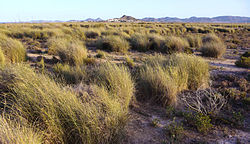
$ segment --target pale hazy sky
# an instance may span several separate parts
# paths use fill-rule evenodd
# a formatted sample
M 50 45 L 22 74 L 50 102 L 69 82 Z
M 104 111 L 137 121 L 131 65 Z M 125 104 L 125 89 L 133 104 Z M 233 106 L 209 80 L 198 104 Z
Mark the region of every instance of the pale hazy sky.
M 212 17 L 225 15 L 242 16 L 246 16 L 250 17 L 250 0 L 125 0 L 121 1 L 117 0 L 0 0 L 0 22 L 13 22 L 35 20 L 80 20 L 88 18 L 98 18 L 107 19 L 109 18 L 120 17 L 125 14 L 138 18 L 149 17 L 176 17 L 185 18 L 193 16 L 202 17 Z

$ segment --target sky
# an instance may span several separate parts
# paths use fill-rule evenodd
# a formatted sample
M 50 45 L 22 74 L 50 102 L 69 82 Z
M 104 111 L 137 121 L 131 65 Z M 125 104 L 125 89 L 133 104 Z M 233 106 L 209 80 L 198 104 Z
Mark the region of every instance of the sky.
M 121 17 L 123 15 L 127 15 L 132 16 L 136 18 L 153 17 L 157 18 L 164 17 L 173 17 L 186 18 L 194 16 L 199 17 L 205 17 L 226 16 L 230 15 L 235 16 L 245 16 L 250 17 L 250 0 L 121 0 L 123 1 L 115 0 L 0 0 L 0 22 L 14 22 L 36 20 L 60 20 L 64 21 L 71 20 L 81 20 L 89 18 L 99 18 L 105 19 Z

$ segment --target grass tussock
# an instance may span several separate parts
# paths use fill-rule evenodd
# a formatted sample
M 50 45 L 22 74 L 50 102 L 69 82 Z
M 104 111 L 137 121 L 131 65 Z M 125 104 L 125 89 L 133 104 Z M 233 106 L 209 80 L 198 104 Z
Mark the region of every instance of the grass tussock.
M 31 68 L 23 65 L 13 65 L 7 66 L 0 70 L 0 85 L 3 90 L 1 94 L 6 96 L 1 104 L 2 104 L 14 114 L 13 118 L 16 119 L 15 115 L 27 119 L 28 125 L 32 125 L 37 130 L 41 131 L 44 142 L 53 143 L 117 143 L 120 137 L 127 120 L 128 105 L 134 91 L 134 86 L 129 73 L 125 67 L 120 67 L 110 64 L 104 64 L 98 68 L 97 85 L 88 86 L 87 91 L 84 87 L 79 89 L 80 95 L 70 90 L 63 87 L 44 75 L 35 73 Z
M 222 57 L 222 56 L 226 51 L 226 47 L 224 43 L 222 42 L 208 42 L 204 43 L 200 50 L 203 56 L 210 57 L 218 58 Z
M 177 94 L 183 90 L 188 89 L 197 89 L 203 86 L 206 87 L 208 83 L 209 77 L 208 64 L 201 58 L 194 56 L 183 54 L 176 54 L 166 57 L 161 55 L 157 55 L 150 58 L 146 61 L 144 65 L 140 68 L 139 73 L 139 86 L 140 90 L 139 92 L 141 96 L 139 99 L 145 100 L 149 100 L 154 101 L 163 105 L 174 105 L 178 102 Z
M 5 57 L 3 52 L 0 46 L 0 66 L 3 66 L 5 63 Z
M 77 66 L 73 66 L 73 67 L 67 64 L 63 64 L 59 63 L 53 66 L 53 71 L 54 71 L 56 76 L 63 81 L 66 81 L 67 84 L 76 84 L 81 82 L 82 81 L 83 81 L 87 74 L 86 75 L 86 71 L 85 67 L 81 66 L 83 67 Z
M 81 65 L 84 63 L 84 59 L 88 58 L 87 57 L 87 51 L 86 47 L 84 43 L 78 40 L 70 38 L 71 37 L 53 37 L 49 39 L 47 43 L 49 50 L 48 49 L 49 54 L 51 54 L 58 55 L 63 62 L 66 63 L 73 65 Z
M 0 46 L 4 55 L 5 55 L 6 60 L 13 63 L 21 62 L 26 60 L 26 50 L 25 48 L 20 41 L 10 38 L 4 35 L 0 34 Z
M 108 63 L 104 63 L 99 66 L 94 74 L 93 81 L 99 85 L 101 87 L 103 87 L 107 89 L 112 95 L 115 99 L 119 100 L 123 103 L 125 108 L 127 109 L 130 101 L 133 96 L 134 90 L 134 83 L 132 79 L 131 75 L 127 67 L 123 66 L 118 66 L 114 64 Z
M 188 40 L 190 47 L 195 48 L 200 48 L 202 45 L 202 38 L 198 35 L 187 35 L 186 39 Z
M 27 127 L 27 123 L 22 122 L 22 125 L 19 124 L 21 123 L 10 119 L 11 118 L 6 118 L 6 116 L 1 116 L 0 119 L 0 143 L 5 144 L 26 144 L 30 143 L 37 144 L 42 144 L 43 139 L 42 135 L 34 131 L 34 129 L 30 127 Z
M 127 40 L 119 36 L 108 36 L 104 37 L 98 40 L 97 45 L 98 48 L 101 49 L 114 52 L 119 52 L 126 53 L 129 49 L 130 48 L 129 44 Z
M 181 52 L 185 52 L 185 50 L 189 48 L 189 44 L 187 40 L 182 38 L 173 36 L 170 36 L 166 38 L 164 45 L 162 49 L 162 52 L 172 54 L 170 53 Z
M 150 50 L 150 41 L 147 35 L 145 34 L 136 33 L 132 35 L 130 39 L 130 41 L 132 49 L 144 52 Z
M 242 55 L 241 55 L 240 59 L 235 62 L 236 66 L 246 68 L 250 68 L 250 52 L 246 52 Z

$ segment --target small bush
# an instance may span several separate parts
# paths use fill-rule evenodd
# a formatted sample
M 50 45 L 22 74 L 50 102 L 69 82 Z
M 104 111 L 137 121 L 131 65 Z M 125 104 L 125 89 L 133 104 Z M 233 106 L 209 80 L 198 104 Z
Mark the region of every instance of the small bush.
M 139 99 L 144 100 L 150 100 L 163 105 L 175 105 L 177 101 L 177 93 L 183 90 L 188 89 L 196 89 L 202 86 L 206 86 L 209 78 L 208 65 L 204 60 L 195 56 L 191 56 L 184 54 L 175 54 L 168 57 L 166 57 L 159 55 L 152 57 L 150 57 L 140 69 L 139 74 L 138 86 L 140 90 L 138 91 L 140 96 Z
M 134 60 L 128 56 L 126 56 L 125 61 L 126 61 L 126 65 L 128 65 L 130 67 L 134 67 L 135 65 Z
M 3 54 L 4 53 L 6 60 L 13 63 L 22 62 L 26 60 L 26 50 L 20 41 L 10 38 L 4 35 L 1 35 L 0 33 L 0 46 L 2 50 Z
M 187 49 L 189 48 L 189 42 L 188 44 L 187 40 L 177 37 L 173 36 L 170 36 L 166 38 L 164 45 L 162 49 L 162 52 L 171 54 L 172 53 L 179 52 L 183 52 Z
M 53 37 L 49 39 L 47 43 L 49 49 L 48 52 L 50 54 L 58 55 L 63 62 L 73 65 L 81 65 L 84 63 L 84 59 L 87 58 L 87 51 L 86 47 L 84 43 L 78 40 L 72 40 L 71 38 L 57 37 Z
M 167 130 L 167 134 L 170 138 L 171 141 L 176 142 L 180 141 L 183 137 L 184 127 L 183 129 L 182 123 L 178 123 L 174 120 L 176 119 L 174 118 L 171 124 L 168 125 L 166 129 Z
M 76 84 L 81 82 L 82 81 L 83 81 L 87 74 L 86 73 L 85 67 L 75 66 L 76 67 L 71 67 L 71 66 L 67 64 L 63 64 L 57 63 L 59 64 L 54 65 L 53 68 L 54 71 L 56 76 L 66 81 L 67 84 Z
M 37 144 L 42 144 L 42 142 L 43 138 L 41 134 L 36 133 L 33 128 L 26 126 L 29 124 L 22 122 L 22 125 L 19 124 L 21 123 L 10 119 L 11 118 L 6 118 L 3 116 L 1 116 L 0 119 L 0 143 L 3 144 L 10 144 L 8 143 L 17 144 L 26 144 L 30 143 Z
M 202 38 L 202 42 L 205 43 L 216 42 L 217 43 L 221 42 L 221 40 L 217 35 L 213 34 L 208 34 Z
M 100 86 L 105 88 L 111 93 L 114 98 L 120 101 L 124 104 L 124 107 L 128 108 L 129 103 L 131 98 L 133 97 L 134 91 L 134 83 L 132 79 L 131 75 L 127 67 L 123 66 L 118 66 L 114 64 L 108 62 L 102 64 L 98 67 L 97 67 L 96 71 L 93 75 L 92 82 L 93 81 L 99 85 Z
M 97 43 L 97 47 L 100 49 L 106 50 L 114 52 L 119 52 L 126 53 L 129 49 L 130 47 L 128 42 L 123 38 L 119 36 L 106 36 L 106 37 L 99 39 Z
M 105 58 L 106 57 L 106 53 L 104 51 L 98 50 L 97 49 L 97 53 L 96 57 L 99 58 Z
M 220 42 L 206 42 L 206 44 L 205 42 L 200 50 L 203 56 L 211 57 L 220 58 L 226 51 L 226 47 L 224 43 Z
M 204 134 L 206 134 L 210 131 L 213 126 L 211 123 L 211 120 L 209 116 L 207 115 L 205 115 L 201 113 L 197 113 L 191 114 L 193 113 L 187 113 L 189 114 L 185 114 L 185 116 L 184 116 L 187 123 L 188 124 L 195 127 L 198 131 Z
M 137 33 L 135 34 L 133 34 L 130 39 L 130 42 L 132 49 L 140 51 L 145 52 L 149 50 L 150 50 L 150 41 L 149 37 L 145 34 L 141 34 Z
M 5 57 L 3 52 L 0 46 L 0 66 L 3 66 L 5 63 Z
M 200 36 L 198 35 L 189 35 L 186 37 L 189 43 L 190 47 L 196 48 L 200 48 L 202 44 L 202 40 Z
M 239 60 L 235 62 L 235 65 L 239 67 L 248 68 L 250 68 L 250 52 L 245 52 L 240 58 Z
M 91 38 L 94 39 L 100 36 L 101 36 L 101 32 L 97 29 L 89 29 L 85 31 L 84 32 L 87 38 Z
M 124 67 L 121 68 L 110 64 L 106 64 L 100 67 L 99 72 L 100 75 L 96 77 L 99 81 L 99 86 L 89 86 L 88 90 L 82 89 L 81 95 L 74 92 L 70 88 L 66 88 L 50 79 L 50 78 L 44 75 L 35 73 L 32 68 L 22 65 L 9 65 L 0 70 L 0 84 L 3 91 L 1 94 L 5 95 L 4 99 L 1 99 L 1 104 L 6 108 L 4 112 L 8 113 L 8 108 L 12 109 L 11 114 L 15 120 L 22 116 L 27 119 L 28 124 L 33 126 L 36 130 L 41 131 L 44 138 L 43 143 L 95 143 L 117 143 L 126 123 L 128 110 L 128 105 L 130 100 L 133 95 L 133 84 L 129 74 Z

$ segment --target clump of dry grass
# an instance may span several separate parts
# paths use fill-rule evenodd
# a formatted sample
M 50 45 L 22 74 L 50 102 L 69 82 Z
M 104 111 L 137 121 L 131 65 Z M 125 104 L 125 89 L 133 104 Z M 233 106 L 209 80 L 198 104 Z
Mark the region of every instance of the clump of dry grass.
M 200 50 L 203 56 L 219 58 L 226 52 L 226 47 L 225 45 L 219 37 L 214 34 L 209 34 L 203 37 L 203 45 Z
M 188 40 L 190 47 L 196 48 L 200 48 L 202 45 L 202 38 L 198 35 L 187 35 L 186 38 Z
M 136 33 L 132 35 L 130 39 L 130 41 L 132 49 L 144 52 L 150 50 L 150 41 L 147 35 L 146 34 Z
M 0 46 L 0 64 L 1 66 L 5 64 L 5 57 L 3 52 Z
M 22 126 L 20 123 L 10 119 L 11 118 L 6 118 L 6 116 L 0 116 L 0 143 L 5 144 L 26 144 L 30 143 L 37 144 L 42 144 L 43 139 L 42 135 L 37 132 L 35 132 L 33 128 L 30 126 L 31 127 L 27 127 L 27 123 L 22 122 Z
M 170 53 L 180 52 L 184 52 L 188 47 L 189 49 L 189 42 L 188 44 L 187 40 L 184 39 L 179 37 L 173 36 L 168 36 L 165 41 L 163 48 L 162 47 L 162 52 L 172 54 Z
M 129 49 L 130 48 L 129 44 L 127 40 L 119 36 L 105 36 L 107 37 L 100 38 L 97 43 L 97 47 L 100 49 L 106 50 L 114 52 L 119 52 L 126 53 Z
M 1 101 L 1 105 L 6 106 L 5 112 L 13 116 L 13 119 L 17 119 L 19 116 L 27 119 L 28 125 L 32 125 L 34 129 L 41 131 L 43 139 L 42 143 L 46 142 L 51 143 L 117 143 L 119 139 L 127 120 L 128 105 L 135 89 L 129 73 L 125 67 L 120 67 L 110 64 L 104 64 L 98 68 L 98 75 L 96 75 L 96 81 L 98 85 L 89 86 L 88 90 L 83 89 L 79 94 L 72 91 L 71 88 L 66 88 L 55 82 L 45 75 L 36 73 L 30 68 L 24 65 L 9 65 L 0 70 L 0 85 L 3 90 L 1 94 L 5 96 Z
M 138 99 L 146 100 L 150 100 L 154 101 L 163 105 L 174 105 L 178 102 L 177 94 L 183 90 L 188 89 L 196 89 L 202 86 L 206 87 L 208 83 L 209 77 L 208 64 L 201 58 L 194 56 L 183 54 L 176 54 L 166 57 L 161 55 L 157 55 L 149 58 L 145 63 L 139 70 L 139 85 L 138 83 L 140 89 L 139 94 L 142 96 Z
M 48 49 L 49 54 L 51 54 L 58 55 L 63 62 L 73 65 L 83 65 L 84 63 L 84 59 L 88 58 L 87 57 L 87 50 L 85 44 L 79 40 L 73 39 L 70 37 L 53 37 L 49 39 L 47 43 L 49 50 Z
M 13 63 L 21 62 L 26 60 L 26 50 L 25 48 L 20 41 L 7 37 L 6 35 L 0 34 L 0 46 L 4 55 L 5 55 L 6 60 Z

